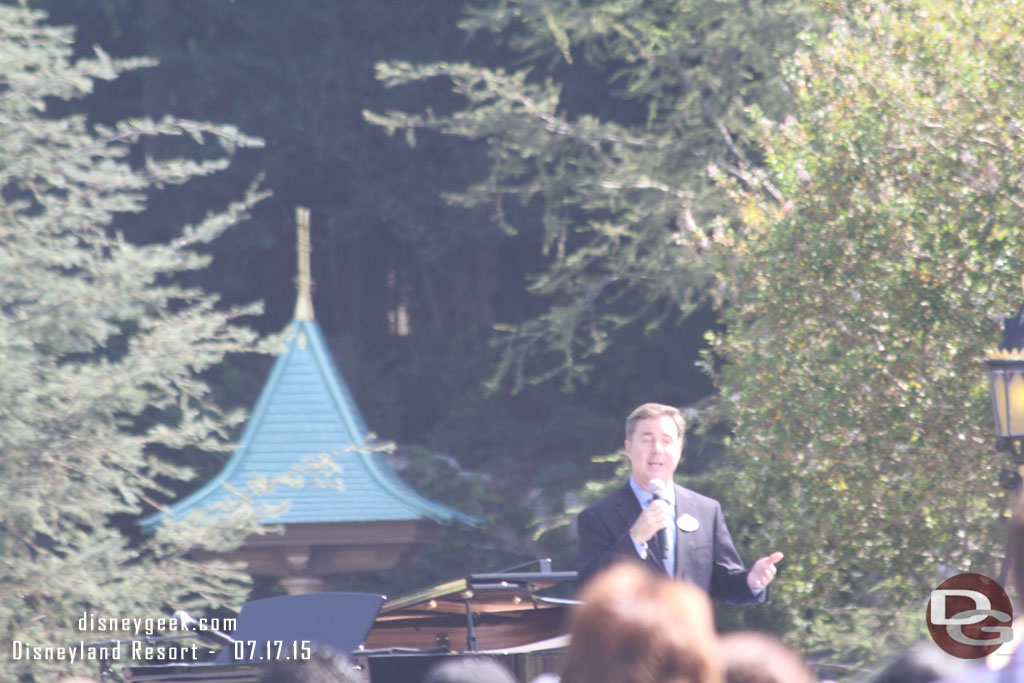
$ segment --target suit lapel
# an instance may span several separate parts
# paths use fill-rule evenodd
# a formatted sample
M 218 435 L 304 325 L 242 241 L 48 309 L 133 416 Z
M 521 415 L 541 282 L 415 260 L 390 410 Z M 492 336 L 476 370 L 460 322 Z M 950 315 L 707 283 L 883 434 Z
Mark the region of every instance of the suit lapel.
M 675 535 L 675 575 L 686 578 L 688 573 L 688 567 L 685 561 L 690 555 L 690 546 L 695 534 L 682 532 L 679 526 L 679 518 L 686 514 L 697 517 L 694 499 L 686 489 L 677 484 L 674 485 L 676 522 L 672 528 Z
M 622 522 L 627 529 L 636 521 L 637 516 L 641 513 L 642 509 L 628 482 L 625 486 L 619 489 L 614 501 L 617 513 L 618 513 Z

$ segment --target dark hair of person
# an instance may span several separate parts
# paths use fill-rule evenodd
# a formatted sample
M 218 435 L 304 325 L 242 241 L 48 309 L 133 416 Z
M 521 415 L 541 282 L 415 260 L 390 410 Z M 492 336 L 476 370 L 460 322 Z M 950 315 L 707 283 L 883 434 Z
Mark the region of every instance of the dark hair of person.
M 955 657 L 944 652 L 932 642 L 925 642 L 905 648 L 886 664 L 884 668 L 870 679 L 870 683 L 930 683 L 963 673 L 972 667 L 973 661 Z

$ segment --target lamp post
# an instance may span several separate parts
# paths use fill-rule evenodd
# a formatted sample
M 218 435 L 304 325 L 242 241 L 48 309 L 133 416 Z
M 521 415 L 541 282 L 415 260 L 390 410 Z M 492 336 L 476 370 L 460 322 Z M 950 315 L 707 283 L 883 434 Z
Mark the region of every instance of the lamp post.
M 998 349 L 986 351 L 986 356 L 997 439 L 997 451 L 1010 452 L 1018 471 L 1003 473 L 1000 477 L 1000 484 L 1011 491 L 1019 488 L 1021 481 L 1021 471 L 1024 466 L 1024 454 L 1021 447 L 1024 442 L 1024 304 L 1015 316 L 1004 319 L 1004 334 Z
M 1003 469 L 1000 474 L 1000 486 L 1019 495 L 1024 474 L 1024 304 L 1015 316 L 1005 318 L 1003 339 L 997 349 L 985 351 L 997 441 L 995 450 L 1010 453 L 1015 466 L 1014 470 Z M 1005 588 L 1012 549 L 1012 538 L 1008 538 L 1006 553 L 998 582 Z

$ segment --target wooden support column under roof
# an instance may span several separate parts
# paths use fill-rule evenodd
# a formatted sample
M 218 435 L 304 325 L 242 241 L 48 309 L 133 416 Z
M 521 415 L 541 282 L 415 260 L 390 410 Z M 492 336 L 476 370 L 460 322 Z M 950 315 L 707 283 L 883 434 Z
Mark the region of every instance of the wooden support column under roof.
M 218 556 L 246 561 L 250 574 L 278 577 L 289 592 L 314 592 L 323 589 L 323 578 L 336 573 L 388 569 L 402 565 L 435 536 L 438 524 L 457 522 L 475 526 L 480 520 L 425 498 L 400 479 L 367 440 L 369 432 L 356 403 L 332 357 L 313 312 L 310 255 L 309 210 L 299 206 L 296 213 L 298 240 L 297 296 L 293 320 L 287 331 L 285 349 L 278 357 L 247 424 L 239 446 L 222 470 L 200 489 L 139 523 L 150 532 L 165 518 L 178 519 L 195 512 L 199 523 L 221 503 L 241 500 L 240 493 L 252 496 L 245 504 L 273 511 L 260 520 L 267 525 L 283 526 L 284 534 L 252 535 L 235 551 Z M 256 482 L 271 482 L 269 486 L 253 492 Z M 300 487 L 290 485 L 295 479 L 305 479 Z

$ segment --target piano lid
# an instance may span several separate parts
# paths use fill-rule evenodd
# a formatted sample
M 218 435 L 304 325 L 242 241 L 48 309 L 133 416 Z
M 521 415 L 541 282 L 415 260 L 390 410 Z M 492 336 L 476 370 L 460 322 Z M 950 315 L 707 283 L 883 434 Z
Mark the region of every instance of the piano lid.
M 576 580 L 576 571 L 559 572 L 551 571 L 549 562 L 541 561 L 541 571 L 510 571 L 474 574 L 413 592 L 384 602 L 365 640 L 365 647 L 372 650 L 405 649 L 424 650 L 435 649 L 473 651 L 523 647 L 567 633 L 567 610 L 578 601 L 542 595 L 541 591 L 563 582 Z

